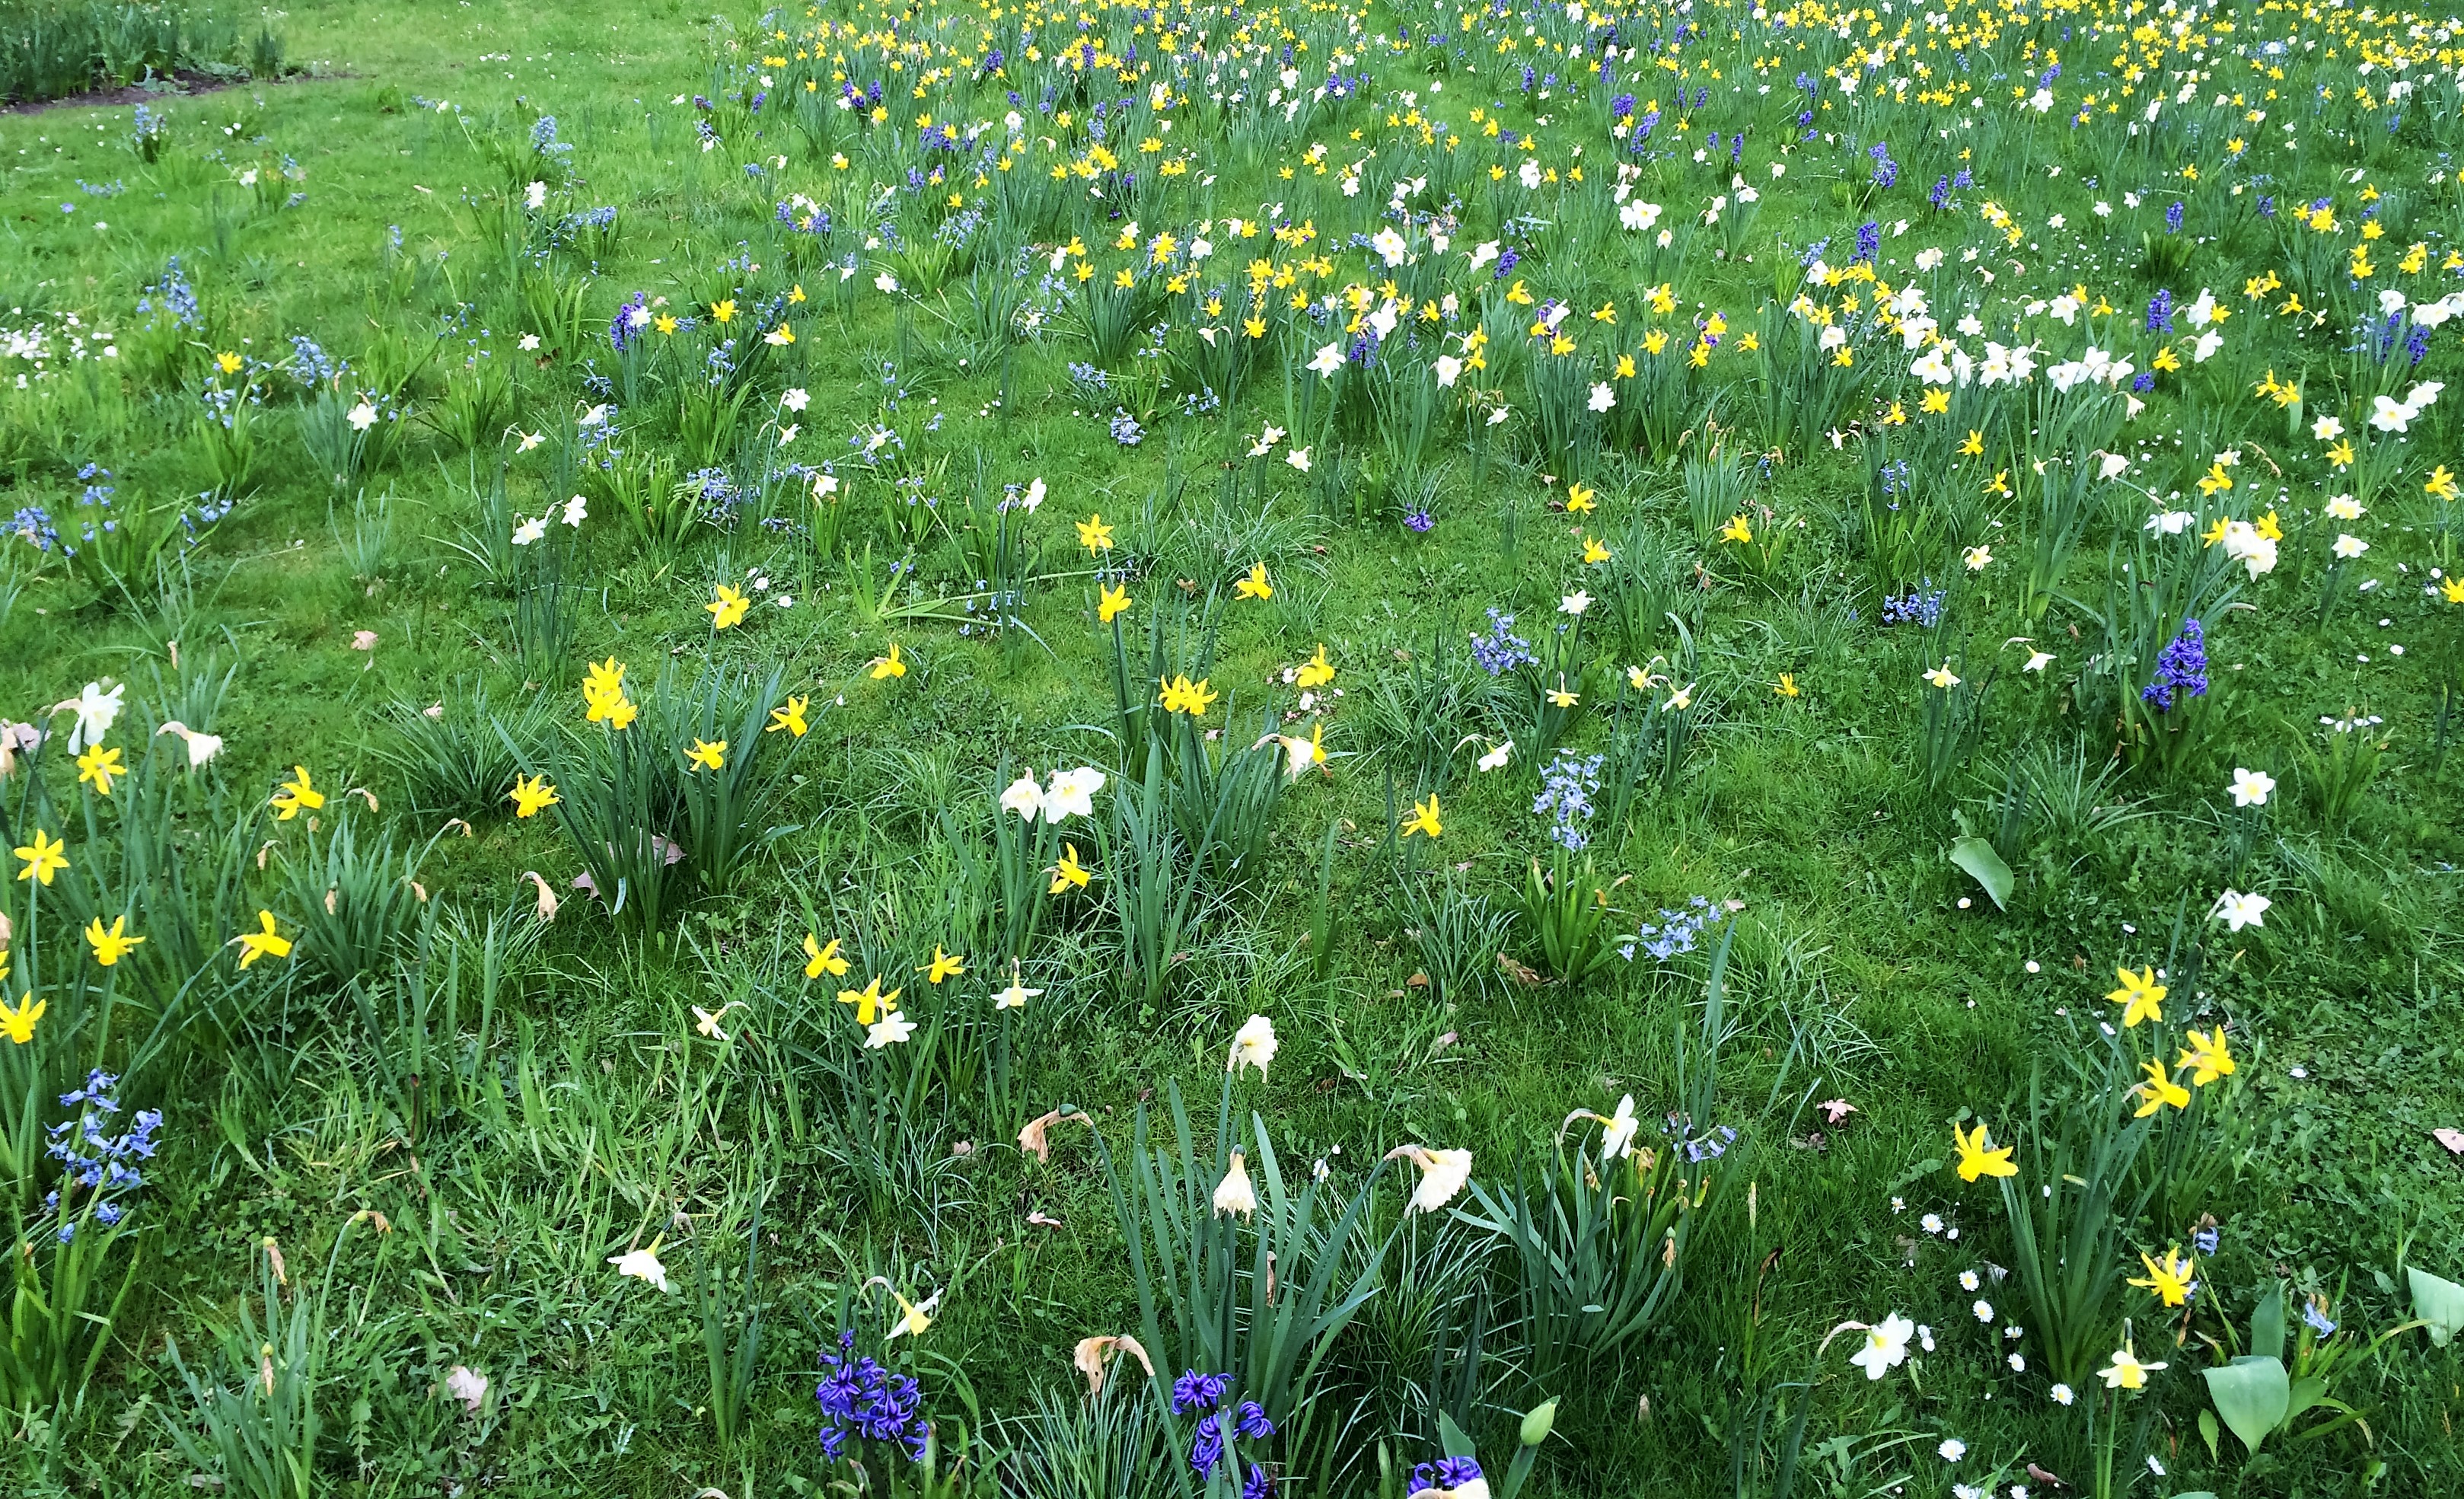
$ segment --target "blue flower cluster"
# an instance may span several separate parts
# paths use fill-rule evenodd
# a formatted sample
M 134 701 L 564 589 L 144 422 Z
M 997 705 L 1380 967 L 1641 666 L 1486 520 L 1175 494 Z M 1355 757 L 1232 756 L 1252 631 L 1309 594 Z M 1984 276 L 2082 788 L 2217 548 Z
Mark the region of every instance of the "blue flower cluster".
M 1666 1118 L 1662 1133 L 1671 1137 L 1673 1147 L 1683 1153 L 1689 1163 L 1695 1164 L 1721 1157 L 1739 1134 L 1732 1126 L 1716 1126 L 1697 1135 L 1690 1120 L 1672 1113 Z
M 1639 923 L 1636 936 L 1620 945 L 1620 955 L 1631 962 L 1639 950 L 1660 962 L 1694 950 L 1705 930 L 1717 918 L 1719 912 L 1706 897 L 1692 896 L 1683 909 L 1660 909 L 1657 922 L 1647 918 Z
M 1551 838 L 1567 850 L 1580 850 L 1588 845 L 1587 825 L 1595 810 L 1592 796 L 1599 784 L 1603 756 L 1580 756 L 1570 750 L 1560 749 L 1542 772 L 1542 788 L 1533 801 L 1533 814 L 1551 817 Z
M 1227 1428 L 1244 1440 L 1256 1441 L 1274 1435 L 1276 1429 L 1257 1401 L 1244 1400 L 1235 1408 L 1224 1403 L 1232 1379 L 1228 1374 L 1201 1375 L 1192 1368 L 1175 1380 L 1171 1407 L 1176 1414 L 1202 1413 L 1194 1437 L 1189 1462 L 1201 1478 L 1210 1477 L 1224 1459 L 1224 1440 Z M 1260 1464 L 1250 1462 L 1243 1488 L 1243 1499 L 1265 1499 L 1272 1493 L 1272 1481 Z
M 19 507 L 8 523 L 7 533 L 36 547 L 40 551 L 49 552 L 58 540 L 56 528 L 47 510 L 37 504 Z
M 609 322 L 608 337 L 612 347 L 619 354 L 626 352 L 648 325 L 648 293 L 637 290 L 627 298 Z
M 135 307 L 140 315 L 167 314 L 177 327 L 184 329 L 202 329 L 202 313 L 193 288 L 184 276 L 179 257 L 175 255 L 168 258 L 162 278 L 145 286 Z
M 1932 587 L 1929 578 L 1902 597 L 1883 599 L 1881 611 L 1881 623 L 1886 626 L 1912 622 L 1928 630 L 1939 624 L 1947 589 Z
M 94 1219 L 107 1226 L 119 1223 L 126 1213 L 120 1198 L 144 1184 L 142 1174 L 131 1162 L 151 1158 L 159 1150 L 154 1136 L 164 1118 L 158 1110 L 137 1112 L 128 1129 L 114 1135 L 109 1123 L 121 1110 L 113 1092 L 120 1079 L 99 1069 L 90 1072 L 83 1087 L 59 1096 L 60 1107 L 79 1110 L 77 1116 L 48 1128 L 48 1156 L 62 1163 L 68 1191 L 83 1188 L 99 1198 L 92 1210 Z M 54 1235 L 60 1244 L 72 1242 L 78 1224 L 63 1207 L 62 1193 L 56 1189 L 45 1198 L 46 1212 L 58 1222 Z
M 1871 174 L 1871 180 L 1874 186 L 1886 188 L 1895 185 L 1900 170 L 1898 163 L 1891 157 L 1886 143 L 1877 142 L 1867 152 L 1875 163 Z
M 1408 1497 L 1431 1492 L 1448 1494 L 1484 1480 L 1484 1474 L 1476 1459 L 1469 1457 L 1445 1457 L 1433 1464 L 1420 1464 L 1414 1468 L 1408 1491 Z
M 295 335 L 291 340 L 293 354 L 283 367 L 293 380 L 304 388 L 312 388 L 335 380 L 347 367 L 346 363 L 329 355 L 308 335 Z
M 2167 712 L 2189 698 L 2205 695 L 2209 686 L 2203 627 L 2197 619 L 2187 619 L 2180 633 L 2160 651 L 2153 679 L 2142 691 L 2141 697 L 2161 712 Z
M 1493 677 L 1501 676 L 1519 666 L 1536 663 L 1537 659 L 1528 640 L 1513 633 L 1514 617 L 1492 606 L 1486 610 L 1491 631 L 1485 636 L 1475 634 L 1470 637 L 1472 650 L 1481 667 Z
M 854 1334 L 851 1330 L 841 1333 L 838 1351 L 825 1350 L 819 1360 L 825 1373 L 815 1391 L 823 1415 L 819 1444 L 833 1462 L 845 1456 L 848 1439 L 898 1444 L 913 1461 L 922 1461 L 931 1427 L 920 1416 L 920 1388 L 913 1377 L 892 1374 L 869 1356 L 853 1356 Z

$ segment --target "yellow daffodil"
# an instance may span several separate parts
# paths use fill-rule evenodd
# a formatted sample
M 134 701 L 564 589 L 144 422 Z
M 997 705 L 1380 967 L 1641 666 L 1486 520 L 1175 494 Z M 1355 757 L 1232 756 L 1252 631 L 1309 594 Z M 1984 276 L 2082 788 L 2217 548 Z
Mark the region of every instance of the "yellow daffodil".
M 263 957 L 285 958 L 293 951 L 293 941 L 278 934 L 275 917 L 270 911 L 260 910 L 260 930 L 253 932 L 244 932 L 231 940 L 243 948 L 238 966 L 244 970 Z
M 1221 695 L 1210 690 L 1207 680 L 1201 678 L 1193 684 L 1184 674 L 1162 681 L 1160 689 L 1161 705 L 1166 713 L 1182 713 L 1194 717 L 1203 717 L 1208 706 Z
M 869 1027 L 872 1025 L 879 1011 L 894 1010 L 896 1002 L 903 990 L 894 988 L 885 995 L 881 992 L 880 980 L 875 976 L 864 990 L 842 989 L 837 996 L 840 1003 L 856 1005 L 858 1024 Z
M 2187 1031 L 2187 1045 L 2175 1063 L 2176 1069 L 2187 1068 L 2192 1070 L 2191 1086 L 2202 1088 L 2236 1070 L 2236 1065 L 2228 1052 L 2223 1026 L 2219 1025 L 2212 1031 L 2204 1033 L 2195 1029 Z
M 295 819 L 301 810 L 320 809 L 326 802 L 323 794 L 316 790 L 304 766 L 295 765 L 294 779 L 282 783 L 281 790 L 269 800 L 269 805 L 277 809 L 277 820 L 287 822 Z
M 1079 862 L 1074 844 L 1065 844 L 1064 851 L 1051 872 L 1053 877 L 1048 891 L 1048 894 L 1058 894 L 1069 888 L 1086 888 L 1091 875 Z
M 715 630 L 722 630 L 733 627 L 741 622 L 749 609 L 750 602 L 746 596 L 728 584 L 716 584 L 714 602 L 704 606 L 705 611 L 713 615 Z
M 27 995 L 14 1009 L 0 1002 L 0 1028 L 11 1043 L 22 1046 L 32 1041 L 37 1024 L 47 1010 L 48 1002 Z
M 827 974 L 832 977 L 844 976 L 848 970 L 848 961 L 838 955 L 842 940 L 834 938 L 825 945 L 820 943 L 814 934 L 808 932 L 803 937 L 803 948 L 808 959 L 804 967 L 804 975 L 809 980 Z
M 1749 544 L 1753 539 L 1748 517 L 1740 512 L 1732 517 L 1719 532 L 1719 540 Z
M 930 963 L 916 971 L 926 973 L 928 982 L 937 986 L 947 978 L 963 975 L 966 971 L 963 965 L 963 955 L 948 955 L 936 944 Z
M 1971 1132 L 1965 1133 L 1954 1123 L 1954 1142 L 1959 1157 L 1954 1167 L 1963 1181 L 1972 1183 L 1982 1177 L 2003 1178 L 2016 1176 L 2017 1168 L 2011 1158 L 2013 1147 L 1992 1147 L 1984 1123 L 1980 1120 Z
M 1420 833 L 1434 840 L 1442 834 L 1438 796 L 1434 792 L 1423 802 L 1415 802 L 1413 816 L 1404 823 L 1400 836 L 1407 837 Z
M 689 763 L 697 769 L 724 770 L 727 740 L 706 741 L 696 738 L 687 756 Z
M 126 774 L 121 749 L 91 743 L 76 760 L 79 783 L 93 784 L 99 795 L 109 796 L 112 790 L 114 778 Z
M 2190 1100 L 2190 1092 L 2171 1079 L 2161 1062 L 2151 1060 L 2142 1065 L 2148 1080 L 2133 1089 L 2143 1097 L 2143 1104 L 2134 1113 L 2134 1117 L 2145 1117 L 2157 1113 L 2166 1106 L 2181 1109 L 2187 1108 Z
M 1606 546 L 1595 539 L 1587 536 L 1583 540 L 1581 561 L 1584 564 L 1595 564 L 1611 561 L 1612 554 Z
M 527 819 L 548 806 L 558 805 L 560 799 L 553 785 L 545 782 L 543 775 L 525 778 L 517 775 L 516 783 L 508 798 L 515 803 L 517 818 Z
M 809 731 L 806 714 L 809 698 L 802 696 L 789 696 L 784 707 L 772 710 L 771 720 L 764 732 L 777 732 L 783 730 L 799 740 Z
M 869 678 L 877 681 L 906 675 L 908 669 L 897 643 L 893 640 L 886 656 L 875 658 L 870 664 Z
M 1113 545 L 1111 527 L 1103 520 L 1099 513 L 1094 513 L 1087 519 L 1075 523 L 1080 542 L 1092 553 L 1110 551 Z
M 1131 600 L 1125 585 L 1099 584 L 1098 615 L 1100 624 L 1110 625 L 1122 613 L 1130 609 Z
M 98 963 L 105 967 L 113 966 L 137 945 L 141 945 L 146 938 L 125 935 L 125 915 L 117 916 L 107 931 L 98 917 L 91 920 L 84 934 Z
M 46 832 L 38 827 L 30 845 L 16 847 L 12 852 L 26 864 L 17 876 L 18 880 L 35 880 L 48 888 L 56 872 L 69 867 L 69 861 L 64 857 L 64 842 L 50 839 Z
M 2123 1020 L 2124 1028 L 2134 1027 L 2144 1020 L 2162 1022 L 2161 1003 L 2167 993 L 2167 986 L 2157 982 L 2151 966 L 2145 967 L 2136 975 L 2126 968 L 2116 969 L 2121 986 L 2107 995 L 2109 1001 L 2125 1005 Z
M 2140 1257 L 2147 1272 L 2146 1277 L 2130 1279 L 2129 1285 L 2145 1289 L 2158 1297 L 2165 1308 L 2175 1308 L 2185 1305 L 2193 1288 L 2193 1262 L 2179 1254 L 2178 1245 L 2172 1245 L 2162 1262 L 2141 1253 Z
M 1236 596 L 1245 599 L 1266 600 L 1272 597 L 1273 591 L 1263 562 L 1254 562 L 1246 574 L 1236 583 Z
M 1775 694 L 1787 698 L 1794 698 L 1801 694 L 1792 672 L 1782 672 L 1773 689 Z
M 1310 690 L 1330 684 L 1335 677 L 1335 670 L 1328 660 L 1324 644 L 1319 642 L 1311 658 L 1298 669 L 1295 679 L 1298 686 L 1305 690 Z

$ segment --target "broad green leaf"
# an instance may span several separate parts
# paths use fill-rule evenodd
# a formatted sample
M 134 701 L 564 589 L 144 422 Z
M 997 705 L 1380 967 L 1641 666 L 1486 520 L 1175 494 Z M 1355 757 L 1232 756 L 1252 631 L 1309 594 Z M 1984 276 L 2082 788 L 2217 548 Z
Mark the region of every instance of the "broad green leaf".
M 2013 888 L 2014 877 L 2009 866 L 1986 840 L 1973 836 L 1964 836 L 1952 841 L 1949 856 L 1952 863 L 1974 877 L 1999 909 L 2007 909 L 2007 900 Z
M 2286 1333 L 2286 1307 L 2282 1284 L 2278 1281 L 2255 1308 L 2251 1322 L 2250 1354 L 2281 1359 Z
M 2409 1266 L 2408 1271 L 2415 1315 L 2427 1323 L 2433 1344 L 2444 1347 L 2459 1331 L 2464 1331 L 2464 1287 Z
M 2220 1427 L 2213 1411 L 2204 1409 L 2199 1412 L 2197 1422 L 2198 1429 L 2210 1455 L 2211 1462 L 2220 1461 Z
M 2226 1366 L 2202 1370 L 2218 1414 L 2250 1451 L 2255 1454 L 2266 1436 L 2284 1421 L 2291 1402 L 2290 1378 L 2281 1361 L 2270 1356 L 2246 1356 Z
M 1450 1414 L 1440 1412 L 1441 1447 L 1448 1457 L 1461 1458 L 1476 1458 L 1476 1450 L 1471 1438 L 1455 1422 Z

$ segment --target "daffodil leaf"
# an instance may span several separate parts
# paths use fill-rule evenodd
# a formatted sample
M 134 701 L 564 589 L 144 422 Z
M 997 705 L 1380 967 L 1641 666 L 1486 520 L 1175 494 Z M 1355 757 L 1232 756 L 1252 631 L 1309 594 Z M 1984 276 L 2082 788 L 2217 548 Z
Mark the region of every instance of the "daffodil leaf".
M 2285 1420 L 2292 1402 L 2291 1381 L 2283 1364 L 2272 1356 L 2245 1356 L 2222 1367 L 2202 1370 L 2218 1414 L 2250 1452 L 2255 1453 L 2266 1436 Z
M 1986 840 L 1973 836 L 1963 836 L 1953 841 L 1948 854 L 1952 863 L 1972 876 L 1994 902 L 1998 910 L 2007 910 L 2007 902 L 2014 885 L 2014 877 L 2009 866 Z
M 2433 1343 L 2443 1347 L 2460 1331 L 2464 1331 L 2464 1287 L 2415 1268 L 2407 1267 L 2415 1315 L 2427 1324 Z

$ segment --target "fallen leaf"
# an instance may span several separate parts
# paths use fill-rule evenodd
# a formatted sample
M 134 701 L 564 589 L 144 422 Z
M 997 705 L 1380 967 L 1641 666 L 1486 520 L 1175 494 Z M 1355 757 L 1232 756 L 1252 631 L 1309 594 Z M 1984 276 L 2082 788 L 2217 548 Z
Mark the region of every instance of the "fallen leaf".
M 1855 1106 L 1843 1099 L 1836 1098 L 1816 1105 L 1824 1113 L 1829 1124 L 1837 1127 L 1848 1114 L 1858 1112 Z
M 1083 1111 L 1067 1111 L 1056 1109 L 1031 1120 L 1022 1128 L 1017 1140 L 1021 1153 L 1032 1155 L 1040 1161 L 1048 1162 L 1050 1158 L 1048 1132 L 1051 1126 L 1068 1119 L 1089 1120 Z
M 1155 1377 L 1154 1365 L 1142 1346 L 1135 1338 L 1126 1335 L 1099 1335 L 1081 1339 L 1073 1353 L 1073 1364 L 1089 1378 L 1089 1396 L 1100 1394 L 1105 1381 L 1107 1362 L 1118 1354 L 1127 1353 L 1135 1358 L 1152 1380 Z
M 354 632 L 351 648 L 355 650 L 365 652 L 372 652 L 379 640 L 378 632 L 368 629 L 360 629 Z
M 2432 1137 L 2453 1154 L 2464 1156 L 2464 1131 L 2442 1127 L 2431 1131 Z

